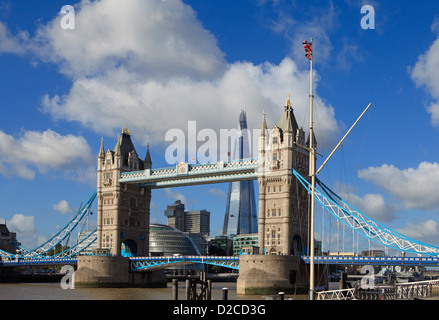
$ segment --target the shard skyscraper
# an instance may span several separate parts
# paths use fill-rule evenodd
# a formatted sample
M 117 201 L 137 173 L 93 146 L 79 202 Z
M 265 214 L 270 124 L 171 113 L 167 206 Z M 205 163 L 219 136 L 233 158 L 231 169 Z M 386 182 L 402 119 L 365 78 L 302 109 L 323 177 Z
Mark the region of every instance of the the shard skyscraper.
M 258 232 L 258 221 L 255 200 L 254 181 L 251 180 L 247 181 L 243 181 L 231 182 L 229 188 L 224 222 L 223 231 L 223 235 L 232 237 L 236 235 L 256 233 Z M 239 129 L 233 152 L 231 161 L 242 159 L 250 158 L 250 152 L 249 137 L 245 111 L 242 111 L 239 118 Z

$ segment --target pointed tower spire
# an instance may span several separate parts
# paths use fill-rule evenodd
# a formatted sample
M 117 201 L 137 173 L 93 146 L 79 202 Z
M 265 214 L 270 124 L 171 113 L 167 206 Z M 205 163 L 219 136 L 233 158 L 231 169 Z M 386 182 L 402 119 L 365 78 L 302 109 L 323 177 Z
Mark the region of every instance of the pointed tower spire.
M 289 130 L 293 132 L 293 133 L 297 131 L 298 127 L 297 123 L 292 106 L 290 95 L 288 95 L 288 99 L 284 108 L 284 111 L 281 118 L 278 123 L 277 126 L 279 128 L 284 132 L 288 131 Z
M 125 128 L 123 128 L 122 133 L 123 134 L 130 135 L 130 132 L 127 128 L 127 121 L 125 124 Z
M 290 100 L 290 94 L 288 94 L 288 99 L 286 103 L 287 103 L 287 107 L 292 107 L 292 104 Z
M 114 150 L 115 154 L 116 157 L 120 157 L 121 155 L 121 137 L 119 134 L 118 137 L 117 143 Z
M 291 120 L 293 110 L 292 105 L 290 98 L 290 94 L 288 94 L 288 99 L 286 105 L 286 110 L 287 114 L 286 115 L 287 119 L 286 123 L 285 132 L 293 132 L 292 118 Z
M 101 144 L 99 153 L 98 158 L 102 159 L 105 158 L 105 152 L 103 142 L 104 140 L 102 136 L 101 138 Z
M 261 127 L 261 136 L 265 136 L 266 134 L 267 127 L 266 120 L 266 114 L 264 110 L 263 112 L 263 117 Z
M 147 151 L 144 162 L 144 168 L 147 169 L 151 169 L 152 167 L 152 162 L 150 154 L 150 145 L 148 142 L 147 147 Z
M 267 140 L 268 136 L 266 120 L 266 114 L 264 110 L 263 113 L 263 117 L 261 127 L 261 131 L 258 140 L 258 171 L 262 173 L 263 171 L 264 173 L 266 163 L 265 160 L 266 138 Z

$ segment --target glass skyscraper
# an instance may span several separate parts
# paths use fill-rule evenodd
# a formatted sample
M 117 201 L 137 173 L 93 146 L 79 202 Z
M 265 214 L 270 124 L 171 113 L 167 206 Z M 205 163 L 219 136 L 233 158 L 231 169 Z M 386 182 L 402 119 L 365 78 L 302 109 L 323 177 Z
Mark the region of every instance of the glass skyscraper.
M 223 231 L 223 235 L 229 236 L 231 237 L 242 234 L 258 233 L 258 223 L 255 200 L 254 185 L 254 181 L 250 180 L 248 181 L 243 181 L 231 182 L 229 188 L 224 222 Z M 242 111 L 239 118 L 239 129 L 231 160 L 245 159 L 250 157 L 250 153 L 249 138 L 245 111 Z

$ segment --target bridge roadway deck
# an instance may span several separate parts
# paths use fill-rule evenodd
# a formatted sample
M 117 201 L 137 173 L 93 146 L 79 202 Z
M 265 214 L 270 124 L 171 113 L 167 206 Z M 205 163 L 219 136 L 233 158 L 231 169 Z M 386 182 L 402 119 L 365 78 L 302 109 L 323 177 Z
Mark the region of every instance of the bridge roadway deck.
M 239 256 L 161 256 L 159 257 L 130 257 L 132 271 L 137 271 L 154 268 L 166 268 L 167 266 L 179 264 L 192 264 L 197 263 L 217 265 L 239 270 Z M 21 258 L 17 259 L 5 259 L 0 262 L 0 267 L 34 266 L 65 265 L 77 264 L 77 258 L 72 257 L 70 258 L 58 258 L 54 259 L 50 258 L 24 259 Z
M 353 265 L 408 265 L 439 266 L 439 257 L 377 257 L 355 256 L 314 256 L 314 264 L 330 264 Z M 307 264 L 311 263 L 310 262 L 310 256 L 302 256 L 302 260 Z
M 0 266 L 8 267 L 23 266 L 34 266 L 57 265 L 66 265 L 77 264 L 77 258 L 70 257 L 72 258 L 56 258 L 54 259 L 50 258 L 46 259 L 42 258 L 28 259 L 16 259 L 4 260 L 0 261 Z
M 239 256 L 163 256 L 159 257 L 135 257 L 131 258 L 131 271 L 139 271 L 147 269 L 151 269 L 164 268 L 169 265 L 182 264 L 192 264 L 197 263 L 215 265 L 225 267 L 232 269 L 239 270 Z
M 132 271 L 139 271 L 149 269 L 165 268 L 168 266 L 179 264 L 189 264 L 198 263 L 216 265 L 233 269 L 239 270 L 239 256 L 163 256 L 159 257 L 130 257 Z M 439 266 L 439 257 L 375 257 L 353 256 L 314 256 L 314 264 L 326 264 L 355 265 L 399 265 Z M 29 266 L 60 265 L 66 265 L 77 264 L 77 258 L 73 258 L 42 259 L 16 259 L 0 261 L 0 267 Z M 302 256 L 302 261 L 306 264 L 310 263 L 310 256 Z

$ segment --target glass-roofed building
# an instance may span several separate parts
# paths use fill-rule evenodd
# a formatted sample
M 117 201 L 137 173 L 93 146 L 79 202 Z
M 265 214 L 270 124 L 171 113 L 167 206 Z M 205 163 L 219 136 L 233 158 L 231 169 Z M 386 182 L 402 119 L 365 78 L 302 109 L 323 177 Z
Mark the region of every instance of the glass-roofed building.
M 151 256 L 195 255 L 200 255 L 200 253 L 193 241 L 182 232 L 167 225 L 157 224 L 150 224 L 150 241 L 149 250 Z M 195 272 L 203 270 L 203 265 L 199 264 L 188 264 L 190 265 L 185 265 L 170 267 L 165 270 L 165 273 L 172 276 L 192 274 Z
M 160 224 L 150 224 L 150 240 L 149 251 L 151 256 L 165 256 L 178 254 L 181 255 L 201 255 L 197 247 L 191 239 L 182 232 L 169 226 Z

